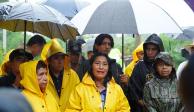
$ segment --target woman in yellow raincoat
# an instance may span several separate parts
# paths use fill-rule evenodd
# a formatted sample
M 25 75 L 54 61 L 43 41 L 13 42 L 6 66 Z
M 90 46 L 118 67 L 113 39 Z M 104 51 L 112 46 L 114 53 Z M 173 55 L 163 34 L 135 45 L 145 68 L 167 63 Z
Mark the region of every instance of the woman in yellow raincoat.
M 136 64 L 139 60 L 143 59 L 143 43 L 142 43 L 133 51 L 132 55 L 132 59 L 131 63 L 127 66 L 125 70 L 125 74 L 126 74 L 130 77 L 134 68 Z
M 24 89 L 23 88 L 22 94 L 25 96 L 32 106 L 34 112 L 60 112 L 60 109 L 57 102 L 53 96 L 47 88 L 48 82 L 47 69 L 47 65 L 42 61 L 29 61 L 31 62 L 24 63 L 21 65 L 20 66 L 20 70 L 22 79 L 20 82 Z
M 69 104 L 67 108 L 66 107 L 66 112 L 70 112 L 74 111 L 74 112 L 78 111 L 87 112 L 129 112 L 130 108 L 127 99 L 124 94 L 120 86 L 116 83 L 112 77 L 112 72 L 111 74 L 109 66 L 110 64 L 109 59 L 107 55 L 101 53 L 97 53 L 91 58 L 90 62 L 91 68 L 85 75 L 82 81 L 75 89 L 72 93 L 69 100 Z

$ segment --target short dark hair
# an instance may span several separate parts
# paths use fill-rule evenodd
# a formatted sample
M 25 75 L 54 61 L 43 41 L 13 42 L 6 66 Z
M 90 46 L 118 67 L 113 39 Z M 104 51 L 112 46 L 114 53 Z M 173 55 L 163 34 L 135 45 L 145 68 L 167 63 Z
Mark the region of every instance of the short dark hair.
M 110 65 L 111 65 L 110 59 L 106 54 L 97 52 L 97 53 L 94 54 L 89 61 L 90 63 L 90 67 L 89 71 L 88 71 L 93 80 L 95 79 L 93 72 L 92 64 L 93 64 L 97 57 L 102 56 L 103 56 L 107 59 L 108 65 L 109 67 L 108 72 L 105 78 L 103 83 L 105 87 L 108 81 L 109 82 L 112 78 L 112 74 Z
M 41 60 L 39 61 L 38 62 L 36 67 L 36 71 L 37 70 L 41 68 L 47 68 L 47 66 L 45 62 Z
M 112 36 L 108 34 L 101 34 L 97 36 L 94 43 L 93 47 L 93 51 L 96 52 L 97 52 L 97 48 L 96 50 L 95 45 L 99 45 L 98 46 L 102 44 L 104 39 L 107 38 L 111 41 L 111 48 L 115 47 L 114 46 L 114 42 Z
M 23 49 L 16 49 L 12 51 L 9 56 L 9 61 L 13 61 L 15 59 L 19 57 L 23 57 L 29 60 L 32 60 L 33 59 L 33 55 L 32 54 L 28 52 Z
M 46 44 L 46 42 L 44 38 L 42 36 L 38 35 L 33 35 L 35 36 L 32 36 L 29 40 L 27 44 L 27 46 L 31 46 L 35 44 L 42 45 Z

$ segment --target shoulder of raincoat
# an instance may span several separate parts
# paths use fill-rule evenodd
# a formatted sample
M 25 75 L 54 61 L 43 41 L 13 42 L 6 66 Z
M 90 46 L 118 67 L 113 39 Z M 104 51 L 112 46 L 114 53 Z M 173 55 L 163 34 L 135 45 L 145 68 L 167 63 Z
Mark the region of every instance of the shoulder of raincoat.
M 179 112 L 182 108 L 182 104 L 178 95 L 177 88 L 177 82 L 176 78 L 173 77 L 168 79 L 164 79 L 156 77 L 155 77 L 149 81 L 145 84 L 143 98 L 144 101 L 147 109 L 150 112 L 158 112 L 162 111 L 169 112 Z M 173 75 L 175 75 L 174 73 Z
M 20 72 L 22 79 L 20 82 L 24 89 L 23 89 L 22 93 L 27 99 L 30 103 L 31 104 L 34 111 L 35 112 L 60 112 L 60 109 L 56 100 L 47 87 L 44 93 L 41 92 L 41 91 L 38 83 L 36 71 L 36 68 L 38 61 L 29 61 L 31 62 L 27 62 L 20 65 Z
M 57 91 L 55 88 L 54 84 L 50 75 L 49 76 L 49 83 L 48 88 L 52 93 L 57 101 L 59 105 L 61 112 L 64 112 L 66 108 L 71 92 L 73 91 L 76 85 L 80 83 L 79 77 L 78 76 L 76 72 L 70 68 L 68 66 L 68 68 L 64 70 L 62 82 L 61 92 L 60 97 L 58 96 Z
M 125 74 L 126 74 L 130 77 L 134 68 L 136 64 L 139 60 L 138 56 L 137 58 L 137 53 L 143 51 L 143 43 L 141 44 L 133 51 L 132 55 L 132 59 L 131 63 L 127 66 L 125 70 Z
M 106 95 L 106 99 L 105 104 L 103 109 L 101 99 L 100 93 L 97 89 L 97 88 L 94 81 L 92 79 L 88 73 L 86 73 L 82 81 L 83 82 L 79 84 L 72 93 L 70 97 L 68 106 L 65 112 L 70 112 L 75 111 L 80 112 L 78 111 L 89 112 L 130 112 L 130 107 L 128 103 L 127 99 L 124 94 L 121 88 L 118 84 L 116 84 L 114 80 L 109 81 L 107 85 Z

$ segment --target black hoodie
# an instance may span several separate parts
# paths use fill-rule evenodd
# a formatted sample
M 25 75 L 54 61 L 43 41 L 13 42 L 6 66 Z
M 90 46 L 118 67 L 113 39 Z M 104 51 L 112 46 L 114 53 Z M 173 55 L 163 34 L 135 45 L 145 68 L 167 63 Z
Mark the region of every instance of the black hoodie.
M 153 65 L 154 61 L 152 58 L 152 60 L 148 58 L 145 51 L 147 43 L 148 44 L 154 44 L 158 47 L 158 51 L 164 51 L 164 48 L 163 43 L 159 36 L 155 35 L 157 34 L 152 34 L 146 39 L 143 45 L 144 51 L 144 56 L 143 60 L 138 62 L 134 68 L 132 74 L 132 75 L 129 81 L 128 86 L 129 91 L 128 98 L 131 108 L 131 112 L 143 112 L 143 107 L 138 104 L 137 101 L 143 99 L 143 91 L 145 83 L 152 78 L 152 75 L 148 75 L 153 73 Z

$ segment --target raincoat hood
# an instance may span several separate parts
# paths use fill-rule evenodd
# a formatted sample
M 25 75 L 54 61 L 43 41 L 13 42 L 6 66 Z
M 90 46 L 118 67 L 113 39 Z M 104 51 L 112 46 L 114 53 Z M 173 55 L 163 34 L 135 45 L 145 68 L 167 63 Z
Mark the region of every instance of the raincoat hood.
M 127 74 L 130 78 L 132 73 L 132 72 L 136 64 L 139 60 L 138 56 L 137 58 L 137 53 L 143 51 L 143 43 L 139 44 L 141 45 L 137 45 L 139 46 L 133 51 L 132 56 L 132 60 L 129 65 L 125 68 L 125 74 Z
M 28 62 L 21 64 L 19 70 L 20 68 L 20 72 L 22 80 L 21 79 L 20 83 L 23 87 L 29 91 L 30 91 L 35 94 L 42 96 L 43 94 L 40 89 L 37 77 L 36 68 L 36 67 L 38 63 L 38 61 L 31 61 L 29 62 Z
M 44 61 L 50 57 L 58 53 L 61 53 L 65 55 L 66 54 L 64 50 L 60 44 L 55 37 L 54 39 L 53 39 L 44 46 L 42 52 L 41 53 L 41 57 Z
M 148 59 L 147 55 L 145 51 L 146 51 L 146 45 L 149 44 L 153 44 L 157 46 L 159 51 L 160 52 L 164 51 L 164 46 L 162 41 L 158 35 L 154 34 L 153 34 L 149 36 L 145 41 L 143 45 L 144 53 L 144 61 L 151 62 L 155 60 L 152 60 Z
M 143 43 L 139 44 L 141 45 L 137 45 L 139 46 L 133 51 L 132 56 L 134 62 L 135 60 L 135 62 L 139 60 L 137 56 L 137 53 L 143 51 Z
M 82 84 L 83 83 L 87 85 L 95 85 L 95 83 L 88 72 L 84 75 L 84 76 L 82 80 Z M 116 83 L 113 77 L 112 78 L 109 82 L 112 83 Z

